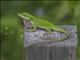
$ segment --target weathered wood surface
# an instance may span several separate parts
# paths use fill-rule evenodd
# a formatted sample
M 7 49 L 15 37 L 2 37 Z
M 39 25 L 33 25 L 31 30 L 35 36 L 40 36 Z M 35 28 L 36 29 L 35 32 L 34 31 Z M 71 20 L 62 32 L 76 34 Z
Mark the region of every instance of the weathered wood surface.
M 77 34 L 76 32 L 77 32 L 76 26 L 73 25 L 65 25 L 64 26 L 63 25 L 59 27 L 62 27 L 63 29 L 67 30 L 70 34 L 69 34 L 69 38 L 61 42 L 50 42 L 48 43 L 48 42 L 47 43 L 42 43 L 41 42 L 39 43 L 37 42 L 38 44 L 35 44 L 35 42 L 33 42 L 32 41 L 30 42 L 30 41 L 26 41 L 30 39 L 31 40 L 31 39 L 34 40 L 36 38 L 32 39 L 34 36 L 32 36 L 32 38 L 30 36 L 25 34 L 25 37 L 24 38 L 26 39 L 24 40 L 24 48 L 25 48 L 25 52 L 24 53 L 25 53 L 25 60 L 76 60 Z M 35 45 L 32 46 L 30 48 L 29 46 L 32 43 L 35 44 Z M 26 32 L 26 30 L 25 31 Z M 40 33 L 38 35 L 40 34 Z M 26 37 L 27 36 L 27 37 Z M 37 38 L 38 39 L 38 38 Z M 42 40 L 41 40 L 42 41 Z M 30 43 L 30 44 L 29 43 Z

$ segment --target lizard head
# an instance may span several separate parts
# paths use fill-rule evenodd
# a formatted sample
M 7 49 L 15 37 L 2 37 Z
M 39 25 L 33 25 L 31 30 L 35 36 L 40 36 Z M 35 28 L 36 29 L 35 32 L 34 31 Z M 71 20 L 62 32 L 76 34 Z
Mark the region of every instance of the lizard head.
M 33 20 L 34 17 L 32 15 L 28 13 L 22 12 L 24 13 L 19 13 L 18 16 L 23 19 L 28 20 L 28 21 Z

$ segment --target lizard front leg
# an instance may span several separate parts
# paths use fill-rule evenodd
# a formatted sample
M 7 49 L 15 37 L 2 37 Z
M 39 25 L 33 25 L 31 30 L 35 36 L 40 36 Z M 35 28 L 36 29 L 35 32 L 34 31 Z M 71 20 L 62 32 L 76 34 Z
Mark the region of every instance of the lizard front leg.
M 33 21 L 31 21 L 32 26 L 33 28 L 29 31 L 33 32 L 36 31 L 36 27 Z

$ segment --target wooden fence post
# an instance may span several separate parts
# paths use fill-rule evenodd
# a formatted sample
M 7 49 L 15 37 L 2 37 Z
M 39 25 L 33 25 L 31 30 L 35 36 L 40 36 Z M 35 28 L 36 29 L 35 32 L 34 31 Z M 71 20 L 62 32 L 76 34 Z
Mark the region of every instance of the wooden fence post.
M 38 31 L 36 31 L 40 33 L 38 33 L 34 32 L 30 33 L 26 31 L 26 28 L 24 28 L 25 32 L 24 30 L 24 40 L 25 38 L 24 43 L 24 50 L 25 48 L 24 52 L 25 56 L 24 54 L 25 58 L 24 60 L 76 60 L 76 54 L 77 40 L 77 32 L 76 34 L 77 30 L 76 26 L 72 25 L 61 25 L 60 27 L 64 29 L 69 32 L 69 38 L 61 42 L 53 42 L 47 43 L 49 42 L 45 43 L 43 42 L 45 42 L 44 39 L 42 40 L 39 38 L 37 37 L 41 37 L 41 34 L 45 32 L 44 31 L 40 31 L 42 32 Z M 41 43 L 38 43 L 39 42 Z M 31 45 L 33 46 L 30 46 Z

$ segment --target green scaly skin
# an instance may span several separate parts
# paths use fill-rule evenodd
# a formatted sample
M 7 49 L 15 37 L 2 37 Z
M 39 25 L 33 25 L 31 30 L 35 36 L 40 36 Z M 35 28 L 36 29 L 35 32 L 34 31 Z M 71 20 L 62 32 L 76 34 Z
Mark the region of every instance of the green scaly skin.
M 61 41 L 65 39 L 69 36 L 68 32 L 61 28 L 51 23 L 46 20 L 38 18 L 28 13 L 22 12 L 24 13 L 20 13 L 17 15 L 23 19 L 32 21 L 31 22 L 33 27 L 33 30 L 31 31 L 36 31 L 37 27 L 44 29 L 47 31 L 49 32 L 47 33 L 52 33 L 51 29 L 52 30 L 57 31 L 65 34 L 66 36 L 61 39 L 58 40 Z M 52 41 L 52 40 L 51 39 L 51 41 Z

